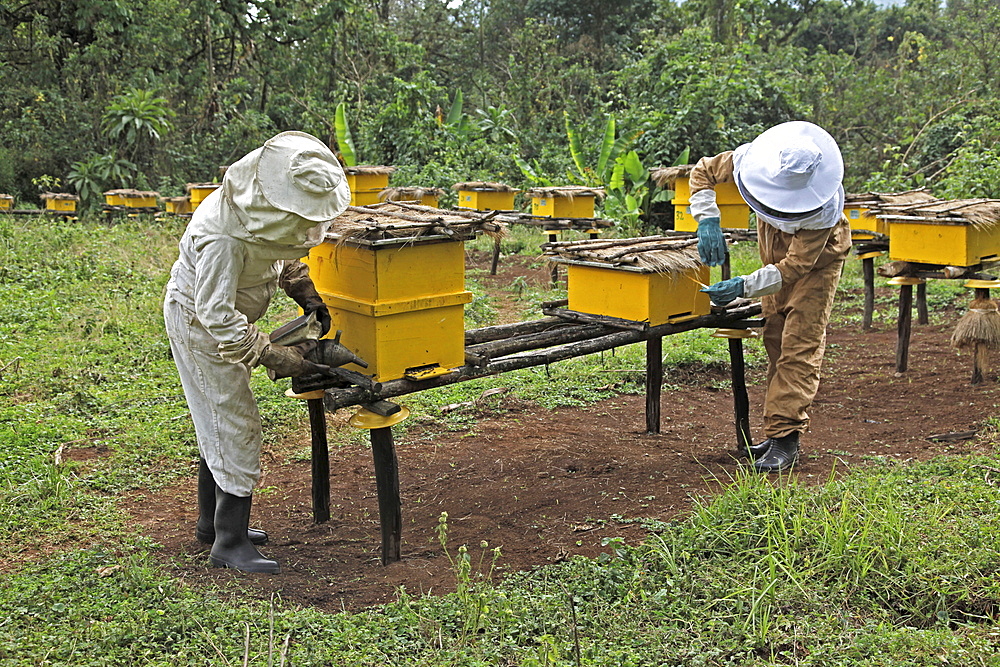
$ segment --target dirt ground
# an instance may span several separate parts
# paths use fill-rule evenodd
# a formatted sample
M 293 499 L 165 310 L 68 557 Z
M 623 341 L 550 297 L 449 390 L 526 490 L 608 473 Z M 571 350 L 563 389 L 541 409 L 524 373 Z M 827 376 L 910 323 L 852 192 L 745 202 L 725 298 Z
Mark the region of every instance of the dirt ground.
M 455 577 L 435 532 L 442 512 L 448 512 L 448 547 L 452 552 L 465 543 L 477 564 L 483 554 L 482 541 L 501 549 L 495 576 L 538 567 L 577 554 L 593 556 L 606 549 L 601 540 L 618 537 L 634 545 L 644 536 L 637 524 L 617 521 L 613 517 L 670 519 L 689 510 L 694 498 L 716 492 L 738 469 L 730 392 L 710 387 L 724 377 L 676 380 L 668 367 L 666 382 L 681 388 L 662 393 L 662 433 L 645 434 L 644 395 L 623 395 L 587 407 L 547 411 L 508 394 L 492 399 L 489 405 L 468 431 L 440 433 L 415 421 L 403 437 L 396 438 L 403 509 L 402 562 L 381 566 L 378 513 L 370 448 L 360 444 L 331 449 L 332 519 L 318 526 L 311 521 L 310 463 L 289 456 L 308 447 L 309 431 L 291 434 L 283 446 L 265 455 L 265 472 L 254 505 L 253 524 L 267 529 L 272 540 L 262 551 L 282 564 L 280 575 L 249 575 L 209 568 L 206 548 L 193 539 L 196 511 L 193 463 L 190 478 L 177 486 L 143 494 L 129 505 L 141 530 L 160 544 L 159 558 L 188 585 L 235 584 L 265 599 L 277 592 L 285 601 L 328 610 L 355 610 L 395 599 L 400 587 L 413 594 L 446 592 L 454 588 Z M 866 333 L 857 325 L 831 326 L 821 389 L 812 410 L 812 428 L 803 441 L 803 458 L 793 475 L 814 484 L 879 456 L 904 461 L 975 450 L 979 440 L 961 434 L 980 430 L 997 408 L 1000 392 L 992 370 L 979 386 L 970 386 L 971 360 L 948 346 L 958 313 L 934 313 L 943 323 L 914 327 L 908 372 L 895 374 L 895 324 L 883 324 Z M 504 286 L 519 276 L 542 285 L 548 280 L 547 270 L 505 257 L 499 276 L 484 279 L 487 285 Z M 759 433 L 762 371 L 758 369 L 748 375 L 753 427 Z M 344 427 L 349 410 L 328 416 L 331 429 Z M 482 266 L 489 259 L 479 254 L 469 261 Z M 929 440 L 937 434 L 959 434 L 944 440 Z

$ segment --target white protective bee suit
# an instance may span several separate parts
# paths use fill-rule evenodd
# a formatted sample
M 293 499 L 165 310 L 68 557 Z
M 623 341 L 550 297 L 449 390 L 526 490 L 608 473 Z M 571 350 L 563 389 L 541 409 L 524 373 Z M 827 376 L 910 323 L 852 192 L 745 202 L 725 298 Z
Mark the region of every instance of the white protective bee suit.
M 261 420 L 250 386 L 250 373 L 270 347 L 270 340 L 254 324 L 266 311 L 278 286 L 291 293 L 297 284 L 309 280 L 307 267 L 298 260 L 323 240 L 325 232 L 350 203 L 350 192 L 341 166 L 326 144 L 303 132 L 283 132 L 229 167 L 220 186 L 198 206 L 179 244 L 180 255 L 172 269 L 165 296 L 164 315 L 172 352 L 195 426 L 200 452 L 222 492 L 242 497 L 250 496 L 260 476 Z

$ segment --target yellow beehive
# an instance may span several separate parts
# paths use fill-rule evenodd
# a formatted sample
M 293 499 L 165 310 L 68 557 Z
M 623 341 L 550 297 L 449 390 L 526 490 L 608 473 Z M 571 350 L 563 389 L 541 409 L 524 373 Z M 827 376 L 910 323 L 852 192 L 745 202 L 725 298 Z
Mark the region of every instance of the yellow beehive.
M 200 203 L 213 192 L 220 187 L 220 183 L 189 183 L 186 186 L 190 202 L 190 207 L 192 212 L 196 210 Z
M 4 194 L 0 194 L 0 211 L 9 211 L 13 210 L 14 202 L 14 197 L 10 195 Z
M 648 323 L 653 326 L 671 322 L 680 322 L 710 313 L 711 304 L 708 295 L 699 291 L 700 284 L 709 282 L 709 268 L 703 266 L 680 273 L 661 273 L 636 267 L 614 266 L 603 267 L 567 262 L 568 308 L 574 311 Z
M 565 187 L 537 188 L 530 189 L 526 194 L 532 201 L 532 215 L 545 217 L 562 218 L 594 218 L 594 207 L 596 198 L 603 195 L 603 190 L 591 188 L 574 186 Z
M 722 228 L 733 229 L 749 229 L 749 219 L 750 209 L 740 194 L 735 182 L 723 182 L 715 185 L 716 201 L 721 213 L 720 224 Z M 674 182 L 675 230 L 692 232 L 697 230 L 697 224 L 690 212 L 690 191 L 689 178 L 685 176 L 678 176 Z
M 440 188 L 417 187 L 395 187 L 382 190 L 379 194 L 379 201 L 395 201 L 416 202 L 421 205 L 430 207 L 437 208 L 439 204 L 439 198 L 444 192 Z
M 381 190 L 377 189 L 375 190 L 355 191 L 351 190 L 351 196 L 350 205 L 355 206 L 362 206 L 379 203 Z
M 869 240 L 874 238 L 871 232 L 887 236 L 889 233 L 889 226 L 887 222 L 878 218 L 873 215 L 869 215 L 870 209 L 864 206 L 852 205 L 845 205 L 844 214 L 848 219 L 852 233 L 852 238 L 859 240 Z
M 333 323 L 331 331 L 342 330 L 341 342 L 369 364 L 368 369 L 348 367 L 373 376 L 380 382 L 401 378 L 421 379 L 444 373 L 464 364 L 464 304 L 471 302 L 473 294 L 464 288 L 464 243 L 444 237 L 421 240 L 411 238 L 364 241 L 325 242 L 314 248 L 306 259 L 314 283 L 330 310 Z
M 389 177 L 396 168 L 388 166 L 352 166 L 344 168 L 349 188 L 352 193 L 357 192 L 375 191 L 377 193 L 388 187 Z
M 889 260 L 952 266 L 972 266 L 983 262 L 997 259 L 1000 254 L 1000 225 L 984 226 L 975 226 L 964 221 L 926 220 L 913 220 L 888 217 Z
M 458 200 L 457 207 L 482 211 L 502 210 L 507 211 L 514 209 L 514 201 L 517 190 L 503 183 L 480 182 L 467 182 L 453 185 L 452 188 L 458 191 Z
M 110 190 L 103 193 L 105 200 L 105 204 L 109 206 L 124 206 L 125 203 L 123 194 L 126 190 Z
M 187 196 L 179 196 L 173 197 L 163 198 L 164 208 L 167 213 L 177 215 L 187 215 L 191 213 L 190 198 Z
M 55 193 L 47 192 L 39 196 L 45 204 L 45 210 L 55 212 L 76 212 L 79 199 L 78 196 L 66 193 Z

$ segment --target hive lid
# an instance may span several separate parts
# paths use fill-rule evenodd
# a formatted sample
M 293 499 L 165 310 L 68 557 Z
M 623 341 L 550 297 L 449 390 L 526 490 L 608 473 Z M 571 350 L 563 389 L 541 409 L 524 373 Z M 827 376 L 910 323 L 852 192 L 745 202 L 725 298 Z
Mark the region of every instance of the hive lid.
M 326 240 L 341 243 L 351 243 L 367 245 L 410 244 L 416 241 L 443 240 L 468 240 L 481 233 L 500 237 L 506 233 L 506 226 L 494 220 L 495 214 L 472 211 L 448 210 L 402 202 L 384 202 L 365 206 L 351 206 L 335 220 L 326 236 Z
M 543 253 L 555 262 L 631 270 L 642 272 L 672 274 L 685 272 L 702 266 L 697 249 L 697 239 L 659 236 L 650 236 L 627 239 L 592 239 L 576 241 L 550 242 L 542 245 Z
M 677 178 L 684 177 L 689 177 L 695 165 L 689 164 L 687 165 L 680 165 L 668 167 L 659 167 L 650 169 L 650 177 L 659 187 L 664 188 L 672 189 Z
M 358 175 L 362 174 L 367 175 L 390 175 L 394 172 L 396 168 L 392 166 L 363 165 L 359 166 L 344 167 L 345 174 Z
M 383 189 L 379 194 L 380 201 L 414 201 L 419 200 L 426 196 L 441 197 L 445 192 L 442 188 L 409 186 L 410 187 L 396 187 Z
M 79 196 L 68 193 L 58 193 L 46 192 L 39 195 L 40 199 L 44 201 L 50 200 L 71 200 L 78 201 L 80 200 Z
M 606 191 L 602 188 L 595 188 L 583 186 L 550 186 L 532 188 L 526 191 L 526 196 L 537 198 L 556 198 L 558 197 L 571 199 L 578 196 L 594 197 L 602 200 Z
M 468 182 L 456 183 L 451 188 L 455 190 L 478 191 L 509 192 L 519 192 L 519 190 L 507 184 L 497 182 L 475 181 Z
M 930 201 L 902 204 L 883 204 L 871 210 L 871 214 L 881 219 L 912 222 L 919 224 L 969 225 L 980 228 L 991 228 L 1000 223 L 1000 199 L 977 198 L 948 200 L 934 199 Z

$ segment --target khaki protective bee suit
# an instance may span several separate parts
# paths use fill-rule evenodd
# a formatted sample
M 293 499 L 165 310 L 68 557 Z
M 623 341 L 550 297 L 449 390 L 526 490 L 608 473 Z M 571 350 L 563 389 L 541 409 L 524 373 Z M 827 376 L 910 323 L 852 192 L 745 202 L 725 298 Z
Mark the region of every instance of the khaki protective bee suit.
M 293 297 L 315 291 L 306 266 L 299 260 L 323 239 L 334 218 L 345 210 L 351 197 L 343 173 L 329 149 L 308 134 L 285 131 L 229 167 L 220 188 L 208 196 L 196 210 L 179 244 L 180 254 L 171 271 L 163 308 L 168 336 L 195 427 L 200 452 L 220 489 L 229 495 L 249 497 L 260 476 L 261 419 L 250 385 L 250 373 L 270 347 L 269 337 L 253 324 L 264 315 L 278 286 Z
M 844 196 L 841 187 L 839 193 L 812 216 L 795 222 L 766 216 L 757 210 L 759 251 L 763 268 L 745 277 L 745 297 L 761 296 L 764 319 L 763 339 L 769 362 L 764 405 L 764 433 L 769 439 L 807 430 L 809 422 L 808 410 L 818 390 L 821 364 L 825 349 L 826 329 L 844 262 L 851 247 L 850 225 L 842 213 Z M 724 182 L 733 182 L 748 144 L 737 149 L 699 160 L 690 175 L 691 211 L 696 219 L 719 214 L 715 204 L 714 185 Z

